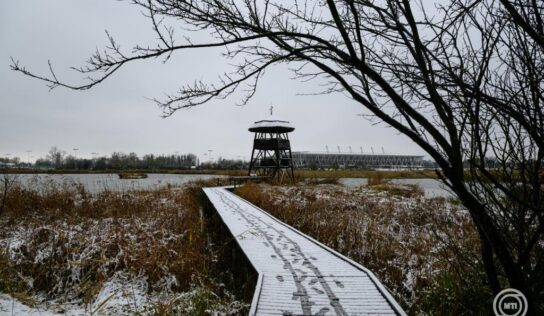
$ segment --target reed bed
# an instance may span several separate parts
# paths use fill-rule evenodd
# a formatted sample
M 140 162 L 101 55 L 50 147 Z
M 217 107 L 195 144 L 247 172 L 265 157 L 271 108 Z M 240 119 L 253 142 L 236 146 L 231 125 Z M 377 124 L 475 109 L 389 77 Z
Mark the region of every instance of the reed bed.
M 90 195 L 81 185 L 72 183 L 58 184 L 51 182 L 33 187 L 13 185 L 6 196 L 3 212 L 0 216 L 0 294 L 7 295 L 28 306 L 57 313 L 80 311 L 89 314 L 203 315 L 222 313 L 228 315 L 242 313 L 247 310 L 247 304 L 236 299 L 215 277 L 217 270 L 214 254 L 209 249 L 200 210 L 202 183 L 153 191 L 103 192 Z M 0 313 L 10 311 L 0 309 Z
M 478 258 L 479 244 L 477 233 L 473 227 L 467 212 L 441 199 L 425 199 L 421 190 L 414 186 L 384 184 L 381 180 L 376 185 L 350 188 L 332 184 L 310 184 L 291 186 L 275 186 L 247 183 L 235 192 L 242 197 L 268 211 L 274 216 L 367 267 L 391 290 L 396 298 L 410 314 L 456 315 L 486 313 L 491 305 L 492 296 L 486 288 L 482 265 Z

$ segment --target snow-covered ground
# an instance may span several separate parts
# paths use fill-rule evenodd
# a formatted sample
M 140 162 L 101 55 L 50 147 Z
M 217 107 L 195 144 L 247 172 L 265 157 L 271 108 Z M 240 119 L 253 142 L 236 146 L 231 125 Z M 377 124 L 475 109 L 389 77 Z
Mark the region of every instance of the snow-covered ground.
M 91 304 L 85 305 L 74 303 L 61 303 L 55 300 L 32 301 L 24 303 L 10 294 L 0 294 L 0 315 L 43 315 L 47 316 L 58 315 L 67 315 L 71 316 L 86 315 L 131 315 L 144 312 L 149 309 L 150 303 L 158 299 L 147 293 L 147 284 L 145 280 L 136 278 L 130 275 L 119 273 L 105 282 L 100 291 Z
M 55 300 L 24 302 L 8 294 L 0 293 L 0 315 L 29 316 L 61 316 L 116 315 L 154 315 L 165 307 L 177 315 L 190 315 L 200 313 L 203 307 L 211 315 L 236 315 L 247 308 L 246 304 L 236 301 L 228 303 L 220 303 L 214 294 L 207 290 L 199 288 L 186 292 L 180 293 L 169 292 L 165 293 L 149 292 L 146 280 L 121 273 L 116 275 L 105 283 L 91 304 L 85 305 L 74 303 L 60 303 Z
M 70 308 L 68 312 L 64 307 L 58 306 L 46 306 L 45 304 L 41 306 L 35 306 L 31 307 L 23 303 L 17 299 L 10 295 L 6 294 L 0 294 L 0 315 L 41 316 L 78 315 L 85 315 L 85 311 L 79 307 Z

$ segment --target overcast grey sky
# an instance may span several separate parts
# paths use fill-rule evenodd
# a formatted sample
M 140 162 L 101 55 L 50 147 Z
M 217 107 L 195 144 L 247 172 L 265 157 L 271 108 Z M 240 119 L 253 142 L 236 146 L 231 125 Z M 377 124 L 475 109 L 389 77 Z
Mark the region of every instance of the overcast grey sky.
M 161 111 L 147 98 L 160 97 L 165 93 L 174 93 L 180 85 L 200 79 L 216 80 L 217 74 L 229 70 L 219 48 L 180 52 L 165 64 L 158 60 L 141 62 L 129 65 L 97 87 L 87 91 L 74 91 L 58 88 L 50 92 L 44 83 L 9 70 L 10 56 L 21 61 L 30 71 L 47 74 L 47 59 L 51 60 L 59 78 L 80 82 L 81 76 L 67 68 L 82 65 L 95 49 L 106 46 L 106 28 L 126 50 L 137 44 L 153 44 L 155 38 L 149 22 L 136 6 L 114 0 L 25 0 L 18 1 L 0 0 L 0 156 L 18 155 L 26 162 L 28 149 L 34 158 L 45 155 L 51 146 L 57 146 L 71 154 L 73 148 L 79 148 L 78 156 L 90 157 L 92 152 L 108 155 L 115 151 L 158 154 L 193 153 L 203 158 L 203 153 L 213 149 L 213 158 L 220 156 L 228 158 L 246 157 L 250 154 L 252 135 L 246 129 L 255 121 L 266 117 L 271 103 L 275 108 L 275 116 L 291 121 L 297 129 L 291 134 L 292 150 L 324 151 L 326 145 L 335 152 L 338 144 L 347 153 L 349 145 L 358 152 L 361 145 L 366 153 L 372 147 L 379 152 L 383 146 L 386 153 L 423 154 L 422 150 L 406 137 L 381 125 L 374 125 L 358 115 L 363 112 L 362 106 L 342 95 L 300 96 L 296 94 L 318 91 L 317 82 L 302 83 L 290 79 L 292 75 L 287 68 L 277 67 L 267 72 L 256 95 L 248 105 L 242 107 L 234 105 L 240 100 L 235 96 L 187 110 L 179 111 L 169 118 L 161 119 Z

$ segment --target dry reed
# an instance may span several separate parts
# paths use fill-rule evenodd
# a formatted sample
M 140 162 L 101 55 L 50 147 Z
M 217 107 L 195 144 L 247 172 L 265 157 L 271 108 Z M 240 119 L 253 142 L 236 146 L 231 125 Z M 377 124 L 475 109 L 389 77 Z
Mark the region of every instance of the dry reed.
M 375 273 L 394 294 L 398 301 L 412 314 L 430 313 L 456 315 L 488 310 L 491 296 L 485 287 L 481 264 L 478 260 L 479 244 L 477 235 L 466 212 L 448 203 L 443 199 L 425 199 L 421 190 L 412 186 L 381 185 L 374 187 L 347 188 L 337 185 L 301 186 L 272 186 L 247 183 L 236 191 L 241 196 L 268 211 L 273 215 L 360 263 Z
M 0 214 L 0 293 L 7 293 L 28 305 L 38 304 L 37 297 L 64 302 L 75 302 L 85 307 L 88 312 L 103 308 L 104 301 L 96 302 L 109 281 L 127 274 L 131 280 L 145 280 L 145 290 L 159 298 L 139 309 L 135 308 L 132 312 L 161 315 L 184 314 L 206 315 L 216 311 L 235 313 L 246 310 L 247 306 L 233 298 L 215 278 L 213 255 L 207 249 L 207 242 L 199 209 L 202 205 L 200 184 L 193 184 L 180 188 L 164 189 L 155 191 L 103 192 L 91 195 L 79 184 L 57 184 L 52 182 L 33 187 L 13 186 L 6 198 L 4 214 Z M 181 296 L 175 293 L 189 293 Z

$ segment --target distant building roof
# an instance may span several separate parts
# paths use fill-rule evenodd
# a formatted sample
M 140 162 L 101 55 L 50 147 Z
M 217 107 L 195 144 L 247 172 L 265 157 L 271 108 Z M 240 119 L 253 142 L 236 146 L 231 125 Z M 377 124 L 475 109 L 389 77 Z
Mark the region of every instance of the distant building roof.
M 312 151 L 293 151 L 292 154 L 303 155 L 313 155 L 344 156 L 349 156 L 372 157 L 387 157 L 387 156 L 391 157 L 395 156 L 396 157 L 404 157 L 423 158 L 423 155 L 402 154 L 394 153 L 373 153 L 343 152 L 332 152 Z

